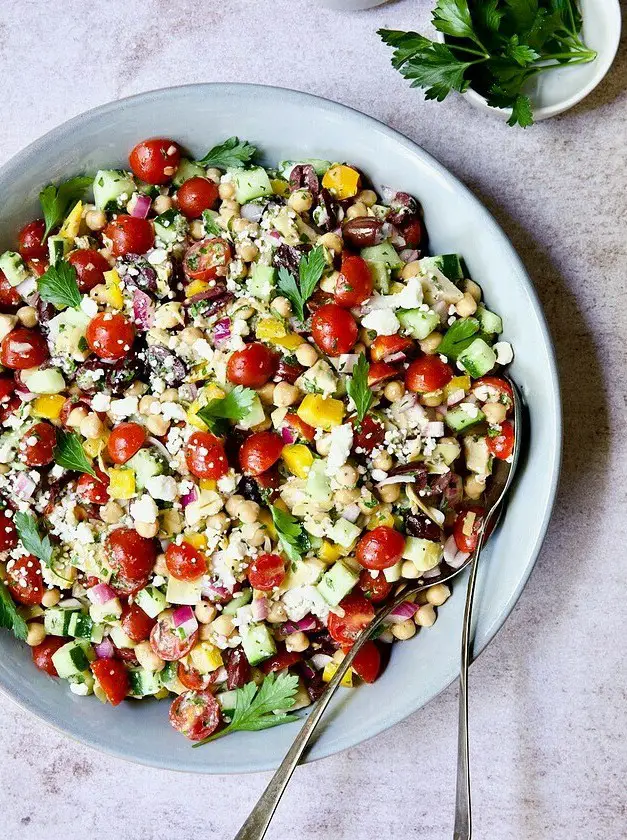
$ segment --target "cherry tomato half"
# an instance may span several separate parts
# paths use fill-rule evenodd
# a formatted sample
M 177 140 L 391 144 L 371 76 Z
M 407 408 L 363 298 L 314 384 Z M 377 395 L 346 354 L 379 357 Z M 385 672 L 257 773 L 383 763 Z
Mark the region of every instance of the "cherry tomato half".
M 104 273 L 110 270 L 111 266 L 101 253 L 92 249 L 80 249 L 69 254 L 67 259 L 70 264 L 75 268 L 76 272 L 79 289 L 82 293 L 86 293 L 92 290 L 96 286 L 105 282 Z
M 504 421 L 500 426 L 500 430 L 498 434 L 494 436 L 487 435 L 487 445 L 490 452 L 498 459 L 505 460 L 511 456 L 513 451 L 515 437 L 513 424 L 509 421 Z
M 385 381 L 395 378 L 399 372 L 397 368 L 392 365 L 385 362 L 374 362 L 369 365 L 368 378 L 368 385 L 371 387 Z
M 240 450 L 239 457 L 241 468 L 248 475 L 257 476 L 269 470 L 279 459 L 285 443 L 278 434 L 270 431 L 255 432 L 246 439 Z
M 391 336 L 380 335 L 375 338 L 369 348 L 370 357 L 373 362 L 384 361 L 387 357 L 401 352 L 406 353 L 414 349 L 415 345 L 412 339 L 398 335 L 389 335 Z
M 48 255 L 48 247 L 44 240 L 44 235 L 46 226 L 43 219 L 37 219 L 26 224 L 20 231 L 18 235 L 18 250 L 20 254 L 25 260 L 38 259 L 45 259 Z
M 219 194 L 217 184 L 203 177 L 193 177 L 184 182 L 178 190 L 176 198 L 179 210 L 188 218 L 199 218 L 204 210 L 213 208 L 218 200 Z
M 253 388 L 259 388 L 266 384 L 277 369 L 278 363 L 278 356 L 265 345 L 258 342 L 253 342 L 234 352 L 229 358 L 227 365 L 227 377 L 229 381 L 235 384 Z
M 171 610 L 161 614 L 151 632 L 150 639 L 151 648 L 156 654 L 166 661 L 178 661 L 187 655 L 197 642 L 198 636 L 198 631 L 194 631 L 191 635 L 183 638 L 174 626 Z
M 15 287 L 11 286 L 4 273 L 0 269 L 0 306 L 9 307 L 19 306 L 22 302 L 22 299 Z
M 232 259 L 232 252 L 229 243 L 220 238 L 207 238 L 191 246 L 186 253 L 183 262 L 184 273 L 190 280 L 208 281 L 216 278 L 219 273 L 226 274 L 226 268 Z
M 385 600 L 392 590 L 392 586 L 381 572 L 373 578 L 369 569 L 364 569 L 360 575 L 358 585 L 365 597 L 369 599 L 372 603 L 379 603 Z
M 40 560 L 32 555 L 25 555 L 8 562 L 6 569 L 7 578 L 6 583 L 14 599 L 20 603 L 33 606 L 40 603 L 44 592 Z
M 249 582 L 254 589 L 265 591 L 269 591 L 281 585 L 285 578 L 285 564 L 283 559 L 277 554 L 262 554 L 253 560 L 249 567 L 247 574 Z
M 173 727 L 192 741 L 200 741 L 214 733 L 221 721 L 221 713 L 219 703 L 210 691 L 185 691 L 174 700 L 170 709 L 169 718 Z
M 154 540 L 143 537 L 133 528 L 119 527 L 112 531 L 106 539 L 105 548 L 111 568 L 123 578 L 132 581 L 139 581 L 147 577 L 154 567 L 157 554 Z
M 453 534 L 458 550 L 463 552 L 472 553 L 477 546 L 479 533 L 483 519 L 483 508 L 475 505 L 469 507 L 458 514 L 453 527 Z
M 44 422 L 40 422 L 31 427 L 23 436 L 18 447 L 19 453 L 18 457 L 29 466 L 34 467 L 44 466 L 51 463 L 54 459 L 53 451 L 56 444 L 56 433 L 54 427 L 48 423 Z
M 106 504 L 110 501 L 108 490 L 110 480 L 108 475 L 96 467 L 96 477 L 86 473 L 82 474 L 78 480 L 76 489 L 78 495 L 82 501 L 91 504 L 101 505 Z
M 284 419 L 284 423 L 293 428 L 299 436 L 309 442 L 313 441 L 315 437 L 315 428 L 304 421 L 296 414 L 292 413 L 288 413 Z
M 312 318 L 312 335 L 319 348 L 327 355 L 333 357 L 350 353 L 357 340 L 358 328 L 354 318 L 349 311 L 334 303 L 328 303 L 317 309 Z
M 442 388 L 453 378 L 453 372 L 450 366 L 444 362 L 436 355 L 421 356 L 411 363 L 405 374 L 405 384 L 410 391 L 421 394 L 433 392 Z
M 401 559 L 405 545 L 405 539 L 399 532 L 387 526 L 379 526 L 363 536 L 357 545 L 356 558 L 361 565 L 368 569 L 385 569 L 395 565 Z
M 343 259 L 339 276 L 337 280 L 334 292 L 335 302 L 342 307 L 349 308 L 357 306 L 363 303 L 372 296 L 374 284 L 371 272 L 365 260 L 358 256 L 348 256 Z
M 379 674 L 381 666 L 381 655 L 376 643 L 370 640 L 365 643 L 354 659 L 351 667 L 364 682 L 369 683 L 373 683 L 377 678 Z
M 500 402 L 506 406 L 508 411 L 512 408 L 513 402 L 513 392 L 511 386 L 507 380 L 503 378 L 495 376 L 485 376 L 476 380 L 472 386 L 472 391 L 481 401 L 496 402 Z
M 203 675 L 195 668 L 186 666 L 182 661 L 179 661 L 177 667 L 177 677 L 187 690 L 201 691 L 207 689 L 211 682 L 210 675 Z
M 117 313 L 102 312 L 91 319 L 86 331 L 86 340 L 91 350 L 101 358 L 114 360 L 122 358 L 127 355 L 134 341 L 135 333 L 133 325 L 121 314 Z
M 178 580 L 191 581 L 196 580 L 207 572 L 207 560 L 199 551 L 190 544 L 184 541 L 180 544 L 170 543 L 165 551 L 166 565 L 171 575 Z
M 152 630 L 156 623 L 156 619 L 150 617 L 136 604 L 132 604 L 124 607 L 121 619 L 121 624 L 122 628 L 128 637 L 133 641 L 139 643 L 149 638 Z
M 373 604 L 360 593 L 351 593 L 342 600 L 339 605 L 343 611 L 343 616 L 330 612 L 328 619 L 328 627 L 329 633 L 333 639 L 343 645 L 352 645 L 360 632 L 368 626 L 374 618 L 375 612 Z
M 129 164 L 136 177 L 149 184 L 159 185 L 168 183 L 175 173 L 180 163 L 181 153 L 177 144 L 167 138 L 155 138 L 142 141 L 133 148 L 129 156 Z
M 102 234 L 112 241 L 112 254 L 117 257 L 129 254 L 143 255 L 154 245 L 154 228 L 149 220 L 121 214 L 109 223 L 105 228 Z
M 58 677 L 58 672 L 52 660 L 54 653 L 67 642 L 66 638 L 55 636 L 46 636 L 43 642 L 32 648 L 32 655 L 34 664 L 37 668 L 54 677 Z
M 18 535 L 12 518 L 8 517 L 5 511 L 0 511 L 0 551 L 6 551 L 10 550 L 16 546 L 18 542 Z
M 367 415 L 360 424 L 356 416 L 352 421 L 354 429 L 353 446 L 353 450 L 358 454 L 371 452 L 383 443 L 385 436 L 385 429 L 382 423 L 376 420 L 371 415 Z
M 263 662 L 260 667 L 264 674 L 267 674 L 284 670 L 302 661 L 302 654 L 294 651 L 283 650 Z
M 143 426 L 133 422 L 124 422 L 113 428 L 107 442 L 107 450 L 112 461 L 117 464 L 124 464 L 139 451 L 145 442 L 146 438 L 146 432 Z
M 104 692 L 108 701 L 113 705 L 118 705 L 125 699 L 130 687 L 128 672 L 125 665 L 119 659 L 107 658 L 102 658 L 91 663 L 91 670 Z
M 216 480 L 228 472 L 229 466 L 222 441 L 210 433 L 198 431 L 193 433 L 187 441 L 185 452 L 185 458 L 187 466 L 192 474 L 198 478 L 203 478 Z
M 37 367 L 49 358 L 48 346 L 43 335 L 37 330 L 18 327 L 5 336 L 0 347 L 0 361 L 7 368 L 22 370 Z

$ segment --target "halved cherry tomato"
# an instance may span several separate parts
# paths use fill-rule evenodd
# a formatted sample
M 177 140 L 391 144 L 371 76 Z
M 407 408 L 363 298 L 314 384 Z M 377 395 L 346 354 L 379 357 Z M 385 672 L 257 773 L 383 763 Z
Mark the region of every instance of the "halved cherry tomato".
M 343 645 L 352 645 L 360 632 L 370 624 L 374 617 L 375 611 L 372 603 L 359 593 L 351 593 L 342 600 L 339 605 L 343 611 L 343 616 L 330 612 L 328 619 L 328 627 L 329 633 L 333 639 Z
M 13 330 L 3 338 L 0 348 L 0 361 L 6 367 L 21 370 L 37 367 L 49 358 L 48 345 L 43 335 L 38 330 L 23 328 L 18 328 Z
M 86 341 L 92 351 L 101 358 L 108 359 L 120 359 L 127 355 L 133 343 L 135 335 L 135 330 L 132 324 L 122 314 L 106 312 L 102 312 L 91 319 L 86 331 Z
M 185 458 L 187 466 L 192 474 L 198 478 L 217 479 L 228 473 L 229 467 L 222 440 L 209 433 L 199 431 L 193 433 L 187 441 L 185 452 Z
M 166 661 L 178 661 L 187 655 L 197 642 L 199 631 L 195 631 L 184 639 L 173 625 L 172 611 L 166 611 L 160 615 L 158 620 L 151 632 L 150 639 L 151 648 L 156 654 Z
M 45 228 L 46 226 L 43 219 L 37 219 L 26 224 L 20 231 L 18 235 L 18 250 L 20 254 L 25 260 L 38 259 L 45 259 L 48 255 L 48 249 L 44 239 Z
M 168 183 L 171 179 L 179 166 L 181 154 L 179 146 L 168 138 L 153 138 L 138 143 L 132 150 L 129 156 L 130 167 L 136 177 L 150 184 L 159 185 Z
M 382 423 L 378 421 L 368 414 L 359 424 L 357 416 L 351 420 L 354 428 L 353 449 L 357 454 L 372 452 L 376 448 L 384 441 L 385 435 L 385 429 Z
M 15 287 L 11 286 L 4 273 L 0 269 L 0 306 L 11 307 L 19 305 L 22 303 L 22 299 Z
M 500 430 L 498 434 L 494 436 L 487 435 L 487 445 L 490 452 L 498 459 L 505 460 L 511 456 L 513 451 L 515 437 L 513 424 L 509 421 L 504 421 L 500 426 Z
M 378 647 L 373 641 L 369 640 L 363 646 L 357 654 L 354 659 L 351 667 L 364 682 L 369 683 L 373 683 L 378 677 L 381 666 L 381 655 Z
M 6 584 L 14 599 L 23 605 L 36 605 L 40 603 L 44 592 L 40 560 L 32 555 L 24 555 L 7 563 L 6 571 L 7 577 Z
M 190 544 L 184 541 L 180 544 L 174 543 L 170 543 L 165 551 L 166 565 L 171 575 L 178 580 L 189 581 L 193 581 L 197 579 L 207 572 L 207 561 L 204 555 Z
M 142 609 L 136 604 L 125 605 L 122 613 L 121 622 L 122 629 L 131 640 L 138 643 L 148 639 L 152 630 L 156 623 L 156 619 L 152 618 Z
M 292 427 L 297 433 L 300 436 L 309 442 L 313 441 L 315 437 L 315 428 L 304 421 L 296 414 L 292 413 L 288 413 L 284 419 L 284 423 Z
M 356 551 L 356 558 L 361 565 L 368 569 L 385 569 L 395 565 L 401 559 L 405 545 L 405 540 L 402 534 L 388 526 L 379 526 L 363 536 L 358 543 Z
M 372 296 L 374 285 L 372 275 L 365 260 L 358 256 L 347 256 L 342 261 L 340 274 L 337 280 L 334 292 L 335 302 L 344 308 L 351 308 L 360 305 Z
M 401 233 L 404 238 L 406 243 L 406 247 L 416 249 L 421 248 L 426 238 L 426 230 L 424 224 L 420 218 L 416 218 L 401 226 Z
M 153 226 L 149 220 L 122 214 L 119 215 L 106 226 L 103 232 L 104 236 L 111 240 L 112 244 L 111 250 L 113 255 L 117 257 L 129 254 L 141 255 L 146 253 L 149 249 L 153 247 L 155 238 Z
M 375 338 L 369 348 L 370 357 L 373 362 L 383 361 L 387 357 L 401 352 L 405 354 L 416 347 L 412 339 L 398 335 L 389 335 L 391 336 L 380 335 Z
M 174 700 L 170 709 L 169 716 L 172 726 L 192 741 L 200 741 L 214 733 L 221 721 L 221 713 L 219 703 L 210 691 L 185 691 Z
M 253 388 L 259 388 L 266 384 L 277 369 L 278 363 L 278 356 L 265 345 L 258 342 L 253 342 L 234 352 L 229 358 L 227 365 L 227 379 L 235 384 Z
M 81 500 L 90 504 L 102 505 L 107 504 L 110 500 L 107 488 L 109 487 L 110 480 L 108 475 L 99 469 L 95 467 L 96 477 L 86 473 L 82 474 L 78 480 L 76 489 L 77 493 Z
M 184 182 L 177 192 L 176 199 L 179 210 L 188 218 L 199 218 L 204 210 L 213 208 L 218 200 L 219 194 L 217 184 L 203 177 L 193 177 Z
M 248 569 L 247 575 L 251 586 L 255 589 L 263 591 L 269 591 L 281 585 L 285 578 L 285 564 L 283 559 L 277 554 L 262 554 L 253 560 Z
M 144 427 L 134 422 L 124 422 L 113 428 L 107 442 L 107 450 L 112 461 L 117 464 L 123 464 L 136 454 L 143 445 L 146 439 L 146 432 Z
M 368 378 L 368 385 L 371 387 L 382 382 L 389 380 L 397 376 L 399 372 L 397 368 L 392 365 L 385 362 L 374 362 L 369 365 Z
M 80 249 L 69 254 L 67 260 L 75 268 L 76 272 L 78 285 L 81 292 L 86 293 L 98 285 L 104 283 L 104 272 L 110 271 L 111 267 L 102 254 L 95 250 L 91 249 Z
M 358 328 L 354 318 L 348 310 L 334 303 L 322 305 L 313 315 L 311 329 L 314 340 L 320 349 L 329 356 L 333 357 L 350 353 L 357 340 Z
M 0 551 L 7 551 L 12 549 L 18 544 L 18 535 L 12 518 L 8 517 L 5 511 L 0 511 Z
M 232 251 L 228 242 L 223 239 L 214 237 L 205 239 L 192 245 L 186 253 L 183 262 L 184 271 L 187 277 L 192 280 L 208 281 L 214 279 L 220 274 L 226 274 L 226 269 L 232 258 Z
M 128 597 L 136 595 L 141 589 L 145 588 L 149 580 L 149 575 L 142 578 L 135 579 L 131 579 L 121 574 L 118 574 L 110 580 L 109 584 L 119 596 Z
M 46 422 L 40 422 L 31 427 L 23 436 L 18 447 L 19 453 L 18 457 L 29 466 L 35 467 L 44 466 L 51 463 L 54 459 L 53 451 L 56 444 L 56 433 L 54 427 Z
M 364 569 L 360 575 L 358 585 L 365 596 L 373 603 L 379 603 L 385 600 L 392 590 L 392 586 L 381 572 L 376 577 L 372 577 L 369 569 Z
M 177 667 L 177 676 L 180 682 L 184 685 L 186 689 L 200 691 L 207 689 L 211 682 L 210 675 L 203 675 L 195 668 L 186 666 L 183 662 L 179 661 Z
M 54 677 L 58 677 L 58 672 L 52 660 L 54 653 L 67 642 L 66 638 L 55 636 L 46 636 L 43 642 L 32 648 L 32 655 L 35 666 L 39 669 Z
M 406 372 L 405 377 L 405 385 L 411 392 L 422 394 L 436 391 L 444 387 L 453 378 L 453 372 L 450 366 L 444 362 L 436 355 L 425 355 L 412 362 Z
M 107 658 L 95 660 L 91 665 L 91 670 L 104 692 L 108 701 L 113 705 L 118 705 L 125 699 L 130 687 L 128 672 L 125 666 L 119 659 Z
M 111 568 L 120 576 L 131 581 L 138 581 L 147 577 L 154 567 L 157 554 L 154 540 L 143 537 L 133 528 L 125 527 L 120 527 L 110 532 L 105 543 L 105 548 Z
M 284 650 L 266 660 L 259 666 L 265 675 L 274 672 L 281 671 L 294 665 L 302 661 L 303 655 L 297 652 Z
M 508 381 L 503 378 L 495 376 L 484 376 L 473 382 L 472 389 L 473 393 L 484 401 L 487 394 L 487 401 L 493 401 L 503 403 L 509 412 L 513 404 L 513 394 L 511 386 Z
M 474 505 L 469 507 L 458 514 L 453 527 L 453 534 L 456 545 L 459 551 L 471 553 L 475 550 L 478 542 L 479 532 L 482 525 L 484 509 L 479 506 Z
M 258 476 L 271 468 L 279 459 L 284 446 L 282 438 L 276 433 L 269 431 L 261 431 L 253 434 L 246 439 L 240 450 L 239 456 L 240 464 L 244 473 L 254 476 Z

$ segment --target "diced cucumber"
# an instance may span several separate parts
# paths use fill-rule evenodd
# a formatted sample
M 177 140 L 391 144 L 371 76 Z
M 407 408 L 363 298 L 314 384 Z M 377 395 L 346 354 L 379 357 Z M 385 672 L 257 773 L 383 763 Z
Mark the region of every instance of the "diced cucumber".
M 135 597 L 135 602 L 150 618 L 156 618 L 166 607 L 167 601 L 165 596 L 157 587 L 150 585 L 139 591 Z
M 256 394 L 252 401 L 251 407 L 248 414 L 241 420 L 237 423 L 237 427 L 243 429 L 249 429 L 261 423 L 265 420 L 265 413 L 259 397 Z
M 200 602 L 201 598 L 201 592 L 202 578 L 192 581 L 186 581 L 177 579 L 169 576 L 166 593 L 166 600 L 172 604 L 193 606 Z
M 29 272 L 25 263 L 20 254 L 12 251 L 6 251 L 0 257 L 0 271 L 3 272 L 7 280 L 12 287 L 18 286 L 30 276 Z
M 441 442 L 437 444 L 430 456 L 426 459 L 428 464 L 441 465 L 448 467 L 458 458 L 461 452 L 461 446 L 456 442 Z M 449 471 L 443 468 L 442 472 Z
M 380 244 L 364 248 L 360 252 L 363 259 L 369 262 L 385 264 L 391 271 L 402 267 L 403 263 L 398 253 L 392 244 L 386 241 Z
M 179 187 L 186 181 L 194 177 L 206 177 L 206 169 L 200 164 L 186 158 L 182 158 L 172 180 L 175 187 Z
M 246 588 L 223 607 L 223 614 L 231 615 L 235 615 L 237 611 L 240 607 L 244 606 L 252 601 L 252 588 Z
M 155 218 L 154 223 L 155 236 L 167 245 L 183 239 L 188 228 L 188 223 L 184 216 L 173 208 L 171 208 Z
M 94 623 L 91 617 L 83 612 L 72 612 L 68 628 L 68 634 L 76 638 L 92 640 L 91 639 L 94 628 Z
M 493 349 L 489 346 L 485 340 L 481 338 L 477 338 L 463 351 L 458 356 L 458 361 L 473 378 L 478 378 L 487 374 L 496 365 L 496 355 Z
M 263 265 L 259 263 L 253 263 L 251 272 L 247 283 L 250 294 L 262 301 L 268 302 L 275 287 L 276 281 L 276 271 L 275 267 Z
M 326 469 L 327 463 L 326 459 L 315 459 L 310 468 L 307 478 L 306 487 L 306 491 L 313 500 L 319 502 L 325 502 L 329 500 L 332 492 L 330 486 L 329 478 L 326 474 Z
M 149 671 L 142 668 L 134 668 L 128 670 L 130 693 L 132 696 L 139 697 L 149 696 L 158 693 L 161 689 L 161 681 L 158 672 Z
M 242 645 L 245 654 L 251 666 L 257 665 L 275 654 L 277 650 L 275 642 L 267 625 L 263 624 L 251 624 L 242 634 Z
M 372 276 L 374 287 L 381 294 L 388 294 L 390 287 L 390 282 L 391 272 L 390 267 L 386 262 L 367 260 L 367 264 Z
M 70 684 L 70 690 L 75 694 L 79 696 L 88 696 L 92 694 L 95 683 L 95 679 L 91 671 L 87 670 L 80 673 L 68 677 L 68 681 Z
M 325 359 L 319 359 L 313 366 L 305 371 L 296 381 L 297 387 L 308 393 L 315 393 L 329 396 L 335 393 L 337 389 L 338 381 L 330 364 Z
M 317 558 L 300 559 L 291 567 L 281 587 L 282 592 L 302 586 L 313 585 L 319 581 L 326 567 L 323 561 Z
M 119 208 L 123 202 L 128 202 L 135 190 L 135 183 L 129 173 L 119 170 L 99 170 L 94 178 L 93 187 L 94 201 L 97 208 L 101 210 L 114 210 Z
M 343 561 L 337 561 L 323 576 L 317 586 L 318 590 L 327 603 L 331 606 L 337 606 L 344 597 L 353 589 L 359 578 L 359 574 L 350 569 Z
M 493 457 L 487 445 L 487 438 L 484 434 L 480 436 L 466 435 L 463 440 L 467 470 L 479 475 L 489 475 L 492 470 L 492 465 Z
M 24 384 L 26 385 L 31 393 L 48 395 L 59 394 L 65 390 L 66 384 L 63 376 L 59 370 L 54 368 L 48 368 L 41 370 L 36 370 L 23 377 Z
M 462 299 L 463 293 L 439 266 L 438 260 L 442 258 L 434 257 L 426 257 L 419 260 L 420 269 L 424 276 L 422 283 L 425 296 L 426 302 L 431 303 L 442 300 L 450 304 L 456 304 Z
M 142 448 L 126 462 L 130 468 L 135 471 L 135 479 L 136 489 L 140 490 L 145 489 L 147 481 L 151 478 L 165 473 L 166 469 L 166 465 L 162 457 L 156 453 L 155 449 Z
M 95 623 L 110 623 L 119 619 L 122 614 L 122 606 L 120 600 L 116 597 L 103 604 L 91 604 L 89 610 L 90 616 Z
M 331 540 L 345 548 L 349 548 L 359 536 L 361 532 L 361 528 L 346 519 L 340 518 L 334 524 L 328 535 Z
M 54 266 L 67 255 L 70 249 L 70 242 L 66 237 L 58 235 L 48 237 L 48 247 L 50 264 Z
M 271 183 L 267 173 L 265 169 L 261 167 L 254 167 L 250 169 L 238 169 L 230 170 L 230 174 L 235 184 L 236 193 L 235 198 L 239 204 L 243 204 L 264 196 L 269 196 L 273 194 Z
M 401 579 L 402 575 L 402 565 L 401 560 L 394 565 L 383 570 L 383 574 L 385 579 L 388 583 L 392 583 L 396 582 Z
M 424 271 L 435 268 L 442 272 L 449 280 L 456 282 L 461 281 L 464 277 L 464 268 L 461 258 L 456 254 L 443 254 L 430 257 L 425 257 L 420 260 L 420 264 Z
M 438 565 L 443 553 L 442 543 L 410 536 L 406 537 L 405 548 L 403 554 L 403 559 L 411 561 L 419 572 L 431 569 Z
M 181 693 L 185 688 L 180 682 L 178 678 L 178 662 L 174 661 L 175 662 L 166 662 L 165 666 L 159 673 L 159 679 L 162 686 L 175 693 Z
M 323 176 L 332 165 L 330 161 L 312 158 L 298 161 L 285 160 L 280 162 L 278 165 L 278 170 L 288 181 L 292 170 L 297 165 L 311 165 L 319 176 Z
M 135 189 L 139 194 L 148 196 L 153 199 L 159 195 L 159 190 L 158 186 L 136 179 L 136 184 Z
M 229 691 L 223 691 L 216 694 L 216 698 L 223 712 L 231 712 L 235 710 L 237 699 L 237 690 L 231 690 Z
M 472 411 L 467 410 L 464 406 L 467 404 L 462 404 L 449 409 L 445 417 L 445 422 L 453 432 L 461 432 L 486 419 L 484 413 L 478 408 L 476 414 Z
M 92 647 L 88 642 L 82 641 L 71 641 L 57 650 L 52 657 L 52 661 L 60 678 L 67 678 L 88 670 L 90 662 L 95 659 L 95 654 Z
M 69 628 L 72 618 L 75 614 L 75 611 L 57 608 L 47 609 L 44 614 L 44 627 L 48 635 L 65 636 L 70 636 Z
M 48 325 L 48 337 L 53 346 L 55 355 L 64 355 L 69 356 L 76 361 L 85 361 L 90 351 L 85 338 L 86 330 L 91 318 L 82 310 L 69 307 L 49 320 Z
M 424 311 L 419 309 L 397 310 L 396 315 L 403 329 L 412 337 L 418 340 L 424 340 L 435 329 L 439 326 L 439 316 L 433 311 Z
M 137 643 L 132 640 L 125 632 L 121 625 L 115 624 L 109 628 L 109 635 L 112 641 L 117 648 L 122 648 L 133 649 Z
M 482 306 L 479 306 L 476 311 L 475 316 L 478 320 L 482 331 L 488 334 L 500 334 L 503 330 L 503 323 L 501 317 Z

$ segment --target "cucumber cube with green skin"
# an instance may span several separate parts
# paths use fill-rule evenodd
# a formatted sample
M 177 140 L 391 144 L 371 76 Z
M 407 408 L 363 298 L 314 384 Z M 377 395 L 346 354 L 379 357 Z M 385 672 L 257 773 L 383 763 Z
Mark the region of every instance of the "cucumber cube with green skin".
M 194 177 L 202 177 L 206 178 L 206 169 L 201 165 L 195 162 L 185 158 L 182 158 L 173 178 L 173 185 L 178 188 L 186 181 Z
M 184 216 L 176 211 L 173 207 L 155 218 L 154 222 L 155 236 L 167 245 L 172 244 L 185 235 L 188 228 L 188 223 Z
M 458 356 L 458 363 L 462 365 L 469 375 L 474 378 L 478 378 L 483 376 L 490 372 L 494 367 L 496 363 L 496 355 L 494 351 L 483 338 L 477 338 L 464 350 Z
M 438 315 L 432 311 L 424 311 L 419 309 L 397 310 L 396 315 L 404 331 L 416 340 L 422 340 L 426 338 L 439 326 L 440 320 Z
M 159 692 L 162 686 L 160 678 L 158 673 L 139 668 L 140 669 L 129 669 L 128 671 L 130 694 L 135 697 L 141 697 L 153 695 Z
M 315 459 L 311 466 L 307 478 L 305 489 L 312 500 L 319 502 L 325 502 L 329 500 L 332 494 L 329 478 L 326 473 L 326 469 L 327 463 L 326 459 Z
M 403 559 L 411 561 L 419 572 L 427 571 L 437 566 L 442 558 L 443 550 L 441 543 L 429 540 L 409 536 L 406 538 L 405 547 L 403 554 Z
M 345 548 L 349 548 L 360 535 L 361 529 L 353 523 L 345 519 L 341 518 L 337 520 L 328 534 L 331 540 Z
M 91 604 L 89 610 L 90 616 L 95 623 L 111 623 L 116 621 L 122 616 L 122 606 L 119 598 L 114 598 L 103 604 Z
M 264 196 L 269 196 L 273 194 L 272 187 L 266 170 L 261 167 L 255 167 L 250 169 L 236 169 L 229 172 L 235 185 L 235 199 L 239 204 L 243 204 Z
M 135 471 L 135 475 L 136 489 L 141 490 L 145 489 L 148 479 L 166 473 L 166 465 L 163 458 L 158 456 L 154 450 L 143 448 L 130 458 L 127 463 L 129 468 Z
M 48 635 L 65 636 L 70 636 L 70 626 L 74 615 L 78 614 L 75 611 L 58 608 L 59 609 L 47 609 L 44 614 L 44 628 Z
M 464 277 L 464 270 L 461 259 L 458 254 L 445 254 L 429 257 L 425 257 L 420 260 L 420 264 L 423 271 L 427 272 L 431 269 L 435 268 L 442 272 L 449 280 L 456 282 L 461 281 Z
M 178 680 L 178 662 L 174 661 L 172 662 L 166 662 L 165 666 L 159 673 L 159 678 L 161 686 L 173 691 L 179 686 L 183 687 Z
M 340 602 L 353 588 L 359 579 L 359 574 L 350 569 L 343 561 L 337 561 L 323 576 L 317 587 L 318 590 L 327 603 L 331 606 L 337 606 Z
M 275 267 L 263 265 L 259 263 L 253 263 L 251 272 L 247 283 L 249 293 L 258 299 L 267 302 L 269 301 L 276 284 L 276 271 Z
M 57 235 L 48 237 L 48 242 L 49 260 L 51 265 L 55 265 L 66 256 L 70 249 L 70 241 L 65 237 Z
M 476 413 L 469 413 L 461 404 L 449 409 L 444 419 L 446 423 L 452 431 L 457 432 L 463 431 L 485 420 L 485 415 L 480 409 L 476 409 Z
M 332 165 L 332 163 L 326 160 L 312 158 L 299 161 L 292 161 L 288 160 L 282 161 L 278 164 L 278 170 L 288 181 L 292 170 L 297 165 L 309 165 L 313 167 L 318 176 L 323 176 Z
M 73 612 L 68 627 L 68 634 L 76 638 L 87 639 L 91 639 L 92 634 L 94 627 L 94 623 L 90 616 L 81 612 Z
M 252 601 L 252 589 L 248 588 L 236 596 L 227 604 L 223 608 L 223 614 L 231 615 L 235 615 L 237 611 L 240 607 L 244 606 Z
M 381 294 L 389 294 L 391 274 L 390 266 L 385 262 L 367 260 L 367 265 L 370 271 L 373 281 L 374 288 Z
M 156 586 L 148 586 L 139 591 L 135 597 L 135 602 L 150 618 L 156 618 L 166 607 L 167 601 L 165 596 Z
M 476 311 L 475 316 L 479 320 L 481 331 L 487 334 L 500 334 L 503 330 L 503 323 L 501 317 L 482 306 L 479 306 Z
M 251 666 L 255 666 L 274 655 L 277 651 L 275 641 L 268 627 L 264 624 L 251 624 L 241 635 L 244 652 Z
M 385 264 L 391 271 L 402 267 L 403 263 L 398 253 L 394 247 L 390 242 L 384 242 L 380 244 L 364 248 L 360 252 L 362 258 L 369 262 Z
M 218 692 L 215 696 L 223 712 L 232 712 L 235 710 L 237 698 L 237 692 L 234 690 Z
M 52 661 L 60 678 L 67 678 L 76 675 L 89 669 L 90 662 L 95 659 L 95 654 L 91 645 L 84 641 L 71 641 L 57 650 L 52 657 Z
M 3 272 L 7 280 L 12 287 L 16 287 L 31 276 L 23 259 L 18 253 L 11 251 L 6 251 L 0 257 L 0 271 Z
M 101 210 L 117 209 L 121 202 L 129 201 L 135 189 L 135 182 L 129 174 L 120 170 L 99 170 L 94 178 L 93 187 L 94 201 L 97 208 Z
M 265 420 L 265 412 L 258 396 L 256 394 L 252 401 L 251 407 L 248 414 L 241 420 L 237 423 L 237 427 L 243 429 L 249 429 L 261 423 Z

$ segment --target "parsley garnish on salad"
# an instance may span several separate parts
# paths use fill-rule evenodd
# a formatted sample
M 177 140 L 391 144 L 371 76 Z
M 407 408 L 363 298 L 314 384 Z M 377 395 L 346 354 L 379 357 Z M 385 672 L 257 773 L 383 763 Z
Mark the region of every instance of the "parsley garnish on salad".
M 60 466 L 66 469 L 89 474 L 96 478 L 95 471 L 85 453 L 82 446 L 80 436 L 75 432 L 66 432 L 60 429 L 57 432 L 57 444 L 54 450 L 54 460 Z
M 27 624 L 21 616 L 4 582 L 0 581 L 0 627 L 11 630 L 18 639 L 25 640 L 28 632 Z
M 56 187 L 51 184 L 41 191 L 39 196 L 45 222 L 44 240 L 47 238 L 53 228 L 61 224 L 73 207 L 84 195 L 88 188 L 92 185 L 93 179 L 87 176 L 77 176 Z
M 323 274 L 326 264 L 324 250 L 321 246 L 317 246 L 307 255 L 303 255 L 299 263 L 299 283 L 285 267 L 281 266 L 278 273 L 278 288 L 290 301 L 295 311 L 295 315 L 302 324 L 306 320 L 304 306 L 315 290 Z
M 374 397 L 372 390 L 368 384 L 368 378 L 370 366 L 366 359 L 365 355 L 361 353 L 353 369 L 351 377 L 347 379 L 346 388 L 348 394 L 354 402 L 359 422 L 362 423 L 366 415 L 372 404 Z
M 291 514 L 271 504 L 270 509 L 279 542 L 283 551 L 293 564 L 301 559 L 303 554 L 310 548 L 310 543 L 309 538 L 297 519 Z
M 224 421 L 230 420 L 236 422 L 243 420 L 248 416 L 252 408 L 256 395 L 254 390 L 241 386 L 237 386 L 223 398 L 215 398 L 197 412 L 198 416 L 214 434 L 223 435 L 229 426 Z
M 20 539 L 26 551 L 35 556 L 47 566 L 50 566 L 53 550 L 50 540 L 47 534 L 42 538 L 40 534 L 37 521 L 35 517 L 22 511 L 15 513 L 13 520 Z
M 58 310 L 67 307 L 76 308 L 80 307 L 82 297 L 78 286 L 76 270 L 68 261 L 61 261 L 55 265 L 50 265 L 46 271 L 37 281 L 38 292 L 42 299 L 53 304 Z
M 223 237 L 226 233 L 218 227 L 210 210 L 204 210 L 202 214 L 203 225 L 206 233 L 214 236 Z
M 235 168 L 242 168 L 249 163 L 257 152 L 257 148 L 246 141 L 240 141 L 238 137 L 233 136 L 221 144 L 214 146 L 198 163 L 208 167 L 213 167 L 222 169 Z

